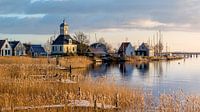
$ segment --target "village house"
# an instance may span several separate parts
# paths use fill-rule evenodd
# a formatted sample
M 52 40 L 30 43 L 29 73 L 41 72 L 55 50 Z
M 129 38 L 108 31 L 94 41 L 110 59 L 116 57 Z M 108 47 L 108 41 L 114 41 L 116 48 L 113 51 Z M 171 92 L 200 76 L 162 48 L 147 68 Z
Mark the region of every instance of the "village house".
M 90 45 L 88 52 L 89 56 L 100 56 L 101 57 L 109 55 L 108 54 L 107 50 L 106 45 L 105 45 L 101 43 L 94 43 Z
M 130 42 L 123 42 L 120 47 L 118 51 L 118 55 L 121 56 L 134 56 L 135 54 L 135 49 Z
M 12 49 L 12 56 L 19 56 L 26 55 L 26 49 L 24 45 L 19 41 L 9 41 L 9 43 Z
M 44 56 L 48 55 L 47 54 L 44 48 L 40 45 L 31 45 L 30 48 L 30 52 L 32 57 Z
M 5 40 L 0 40 L 0 56 L 12 56 L 12 49 L 7 39 Z
M 154 56 L 154 51 L 153 47 L 150 46 L 146 43 L 142 43 L 139 47 L 136 52 L 136 55 L 141 56 L 150 56 L 148 57 Z
M 60 35 L 56 38 L 57 39 L 53 41 L 51 49 L 51 54 L 54 55 L 63 55 L 76 54 L 77 52 L 77 47 L 76 43 L 71 37 L 68 32 L 69 28 L 69 27 L 65 20 L 64 20 L 62 24 L 60 26 Z

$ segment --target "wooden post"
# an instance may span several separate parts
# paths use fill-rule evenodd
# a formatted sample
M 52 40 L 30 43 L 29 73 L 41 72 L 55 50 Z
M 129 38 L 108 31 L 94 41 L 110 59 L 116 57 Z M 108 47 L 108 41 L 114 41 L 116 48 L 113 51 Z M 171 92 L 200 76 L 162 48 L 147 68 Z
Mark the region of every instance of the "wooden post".
M 119 108 L 119 95 L 120 94 L 116 93 L 116 99 L 114 100 L 116 100 L 115 104 L 116 108 Z
M 70 64 L 69 71 L 71 75 L 72 72 L 72 66 Z
M 78 95 L 79 101 L 81 98 L 81 89 L 82 88 L 78 87 Z
M 56 56 L 56 65 L 59 65 L 59 58 L 60 57 Z
M 96 95 L 93 95 L 94 105 L 94 109 L 97 110 L 97 100 L 95 96 Z
M 15 112 L 14 106 L 15 105 L 11 104 L 11 112 Z

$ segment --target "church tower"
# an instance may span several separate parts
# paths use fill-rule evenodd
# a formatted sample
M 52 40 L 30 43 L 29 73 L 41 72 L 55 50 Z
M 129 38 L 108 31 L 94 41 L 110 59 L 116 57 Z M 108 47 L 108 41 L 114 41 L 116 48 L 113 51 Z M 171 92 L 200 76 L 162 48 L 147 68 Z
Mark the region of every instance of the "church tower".
M 69 26 L 68 25 L 64 19 L 63 22 L 60 26 L 60 35 L 68 35 Z

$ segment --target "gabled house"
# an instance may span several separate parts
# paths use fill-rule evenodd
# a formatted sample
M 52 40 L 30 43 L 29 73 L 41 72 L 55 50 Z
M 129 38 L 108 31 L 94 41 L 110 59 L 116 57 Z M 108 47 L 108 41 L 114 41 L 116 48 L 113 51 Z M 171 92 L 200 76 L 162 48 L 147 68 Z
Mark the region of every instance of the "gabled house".
M 123 42 L 120 47 L 118 51 L 118 55 L 121 56 L 134 56 L 135 54 L 135 49 L 130 42 Z
M 77 52 L 77 45 L 76 43 L 68 33 L 69 26 L 68 25 L 65 21 L 65 19 L 62 24 L 60 26 L 60 34 L 53 42 L 51 48 L 51 54 L 54 55 L 63 55 L 72 54 L 76 54 Z
M 0 40 L 0 56 L 12 56 L 12 49 L 8 41 L 9 40 Z
M 142 43 L 139 47 L 136 52 L 136 55 L 141 56 L 150 56 L 148 57 L 154 56 L 154 51 L 153 47 L 150 46 L 146 43 Z
M 26 49 L 24 45 L 19 41 L 9 41 L 9 43 L 12 49 L 12 56 L 19 56 L 26 55 Z
M 108 55 L 108 51 L 107 50 L 106 45 L 105 45 L 101 43 L 93 43 L 95 44 L 91 44 L 88 50 L 88 51 L 89 56 L 102 56 L 100 57 L 107 56 Z
M 31 45 L 30 48 L 30 52 L 32 57 L 44 56 L 48 55 L 47 54 L 44 48 L 40 45 Z

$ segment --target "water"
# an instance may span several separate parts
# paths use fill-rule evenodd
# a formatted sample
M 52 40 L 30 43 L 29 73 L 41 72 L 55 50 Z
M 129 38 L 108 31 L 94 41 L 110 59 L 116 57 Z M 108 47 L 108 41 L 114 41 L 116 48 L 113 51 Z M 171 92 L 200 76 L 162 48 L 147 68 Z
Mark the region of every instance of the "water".
M 153 94 L 158 95 L 161 93 L 170 93 L 180 91 L 180 90 L 186 93 L 191 94 L 196 94 L 200 95 L 200 58 L 189 58 L 187 59 L 171 61 L 153 62 L 148 63 L 144 64 L 141 63 L 139 64 L 122 63 L 118 64 L 110 64 L 106 63 L 94 65 L 91 66 L 88 72 L 94 78 L 105 76 L 113 78 L 119 84 L 124 84 L 131 87 L 138 87 L 142 88 L 146 90 L 152 90 Z

